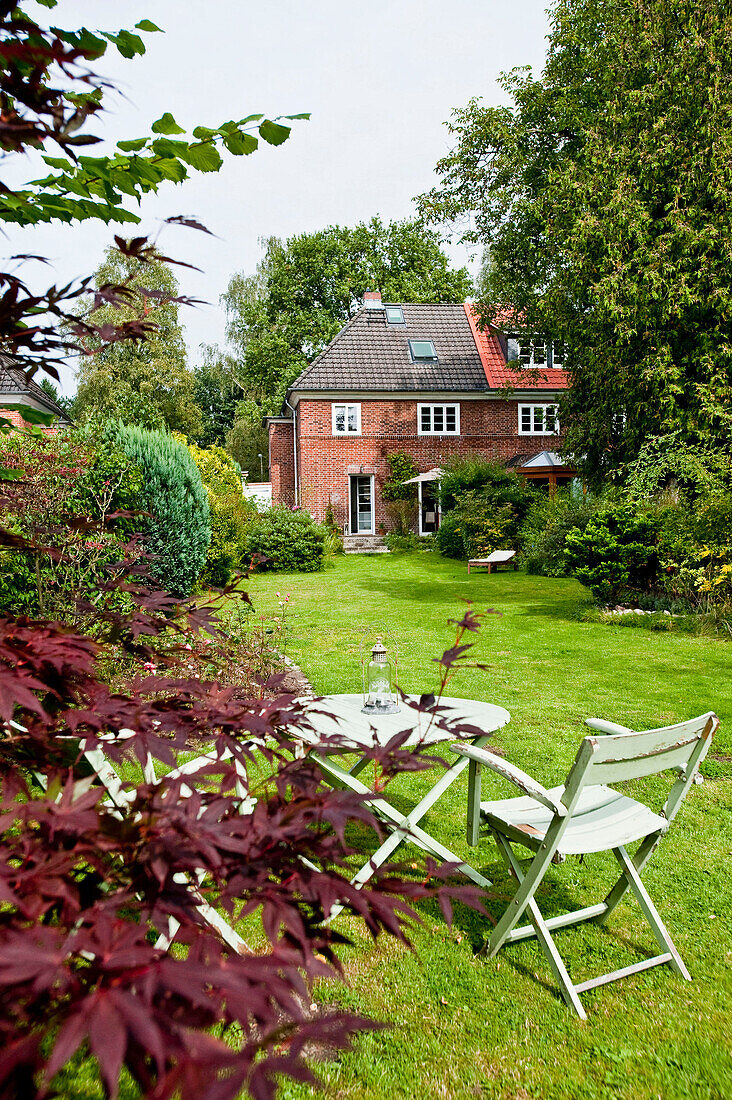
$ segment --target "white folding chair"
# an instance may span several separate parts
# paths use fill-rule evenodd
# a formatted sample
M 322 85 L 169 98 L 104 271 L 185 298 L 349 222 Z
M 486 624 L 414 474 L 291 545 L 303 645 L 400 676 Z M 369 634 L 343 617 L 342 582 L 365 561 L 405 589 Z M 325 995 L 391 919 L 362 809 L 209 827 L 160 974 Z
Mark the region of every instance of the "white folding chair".
M 453 744 L 454 751 L 470 759 L 468 826 L 468 843 L 475 844 L 483 830 L 493 835 L 507 867 L 518 883 L 516 894 L 496 926 L 487 945 L 487 956 L 493 957 L 503 945 L 536 936 L 542 945 L 566 1002 L 583 1020 L 587 1017 L 578 995 L 582 992 L 660 964 L 668 964 L 687 981 L 691 978 L 639 876 L 670 826 L 699 769 L 720 721 L 710 712 L 677 725 L 637 732 L 604 720 L 588 719 L 585 724 L 604 737 L 585 736 L 564 785 L 547 790 L 523 771 L 482 748 Z M 551 936 L 552 931 L 590 919 L 605 921 L 629 888 L 633 892 L 661 950 L 659 955 L 574 985 Z M 533 897 L 552 862 L 560 862 L 568 854 L 580 855 L 611 850 L 622 870 L 619 878 L 603 901 L 570 913 L 544 919 Z M 660 814 L 607 785 L 653 775 L 669 770 L 678 774 Z M 480 802 L 480 769 L 485 766 L 509 780 L 523 792 L 523 797 Z M 525 873 L 513 846 L 520 845 L 535 854 Z M 531 924 L 515 928 L 526 910 Z M 625 845 L 641 841 L 632 858 Z
M 125 784 L 103 749 L 104 744 L 127 740 L 135 736 L 134 730 L 122 729 L 116 734 L 101 734 L 95 747 L 89 747 L 84 739 L 68 739 L 78 744 L 79 750 L 108 795 L 105 805 L 113 808 L 112 812 L 120 817 L 128 812 L 137 792 Z M 238 953 L 250 953 L 249 946 L 216 909 L 205 900 L 199 888 L 204 875 L 202 871 L 194 876 L 194 880 L 186 873 L 177 873 L 172 877 L 176 883 L 188 886 L 202 919 L 218 932 L 223 942 Z M 222 753 L 210 752 L 197 757 L 164 774 L 158 775 L 152 757 L 149 753 L 141 769 L 145 783 L 152 785 L 186 776 L 191 777 L 191 784 L 197 772 L 210 764 L 232 759 L 232 752 L 227 749 Z M 245 771 L 240 761 L 236 759 L 234 763 L 237 775 L 235 785 L 239 814 L 251 814 L 257 801 L 248 794 Z M 168 919 L 167 931 L 159 935 L 155 946 L 165 951 L 173 943 L 181 923 L 171 915 Z M 183 797 L 188 797 L 194 792 L 187 784 L 182 784 L 179 791 Z M 45 776 L 36 772 L 34 777 L 45 790 Z M 10 722 L 16 729 L 23 730 L 16 722 Z

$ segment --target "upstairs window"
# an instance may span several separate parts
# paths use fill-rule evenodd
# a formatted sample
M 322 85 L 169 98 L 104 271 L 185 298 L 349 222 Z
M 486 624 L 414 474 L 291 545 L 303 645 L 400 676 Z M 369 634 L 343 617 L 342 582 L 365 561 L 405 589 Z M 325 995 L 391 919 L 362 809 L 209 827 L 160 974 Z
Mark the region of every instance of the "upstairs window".
M 550 366 L 555 369 L 563 369 L 563 365 L 565 356 L 565 350 L 563 344 L 556 342 L 551 345 L 551 355 Z
M 411 339 L 408 341 L 411 358 L 413 362 L 436 362 L 438 357 L 436 353 L 434 344 L 432 340 L 422 339 L 417 340 Z
M 533 368 L 546 367 L 558 369 L 563 369 L 564 350 L 562 344 L 549 342 L 542 336 L 531 337 L 531 336 L 513 334 L 507 337 L 507 358 L 509 362 L 519 362 L 522 367 Z
M 355 435 L 361 434 L 361 404 L 332 403 L 332 435 L 348 434 Z
M 459 435 L 460 427 L 459 404 L 418 404 L 418 435 Z
M 385 309 L 386 319 L 388 324 L 397 325 L 401 325 L 405 324 L 402 306 L 386 306 Z
M 518 429 L 520 435 L 536 435 L 557 434 L 559 430 L 558 409 L 555 404 L 518 404 Z

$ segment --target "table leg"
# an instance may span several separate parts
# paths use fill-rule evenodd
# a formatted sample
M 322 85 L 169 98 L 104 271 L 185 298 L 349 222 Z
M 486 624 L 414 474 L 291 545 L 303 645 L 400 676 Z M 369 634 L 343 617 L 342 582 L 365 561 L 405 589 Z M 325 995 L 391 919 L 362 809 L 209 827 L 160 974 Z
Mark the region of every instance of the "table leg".
M 372 807 L 375 813 L 384 820 L 391 829 L 390 835 L 350 881 L 359 887 L 369 880 L 378 869 L 404 841 L 409 841 L 439 860 L 456 864 L 456 870 L 464 874 L 483 889 L 491 885 L 490 881 L 424 830 L 418 824 L 429 810 L 469 764 L 468 758 L 462 757 L 442 774 L 437 782 L 407 815 L 400 813 L 382 797 L 375 798 Z M 314 751 L 313 756 L 326 776 L 338 786 L 350 789 L 359 794 L 374 796 L 374 792 L 354 777 L 355 768 L 348 771 L 333 761 Z M 327 919 L 332 919 L 343 909 L 342 905 L 335 905 Z M 474 744 L 483 745 L 489 740 L 485 737 L 475 739 Z

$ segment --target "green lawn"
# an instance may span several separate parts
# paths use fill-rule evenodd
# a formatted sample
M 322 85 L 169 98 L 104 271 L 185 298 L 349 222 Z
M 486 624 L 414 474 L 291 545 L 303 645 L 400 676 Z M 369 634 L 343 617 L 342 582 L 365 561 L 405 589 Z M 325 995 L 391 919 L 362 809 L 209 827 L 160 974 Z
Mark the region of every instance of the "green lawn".
M 370 1098 L 641 1098 L 703 1098 L 732 1096 L 730 1025 L 732 1014 L 731 822 L 732 796 L 732 644 L 712 638 L 651 632 L 579 621 L 588 594 L 577 583 L 508 573 L 467 575 L 465 566 L 428 554 L 342 558 L 322 575 L 256 575 L 249 586 L 258 614 L 277 611 L 277 592 L 292 593 L 290 651 L 320 693 L 360 690 L 357 627 L 388 625 L 400 642 L 402 687 L 411 693 L 434 689 L 438 679 L 432 659 L 453 641 L 447 619 L 461 616 L 466 598 L 503 613 L 488 618 L 474 650 L 488 671 L 461 671 L 450 685 L 449 694 L 491 700 L 509 709 L 513 721 L 494 738 L 510 759 L 548 786 L 561 782 L 575 754 L 587 715 L 603 716 L 637 728 L 652 727 L 714 709 L 723 720 L 702 785 L 693 788 L 670 835 L 643 876 L 695 980 L 685 983 L 664 966 L 584 995 L 589 1021 L 579 1023 L 556 993 L 545 957 L 532 941 L 507 948 L 493 961 L 474 957 L 490 925 L 473 912 L 461 908 L 450 931 L 432 905 L 422 909 L 423 925 L 413 933 L 414 954 L 386 940 L 373 947 L 352 918 L 337 918 L 355 942 L 344 956 L 349 985 L 323 984 L 317 998 L 391 1023 L 390 1029 L 357 1039 L 355 1050 L 317 1067 L 328 1097 Z M 632 902 L 623 902 L 605 928 L 589 925 L 556 934 L 575 981 L 655 953 L 652 938 Z M 601 899 L 616 871 L 613 859 L 600 854 L 552 868 L 538 899 L 546 914 Z M 471 852 L 464 843 L 466 784 L 460 780 L 425 820 L 425 827 L 486 871 L 496 885 L 489 909 L 500 914 L 508 883 L 494 848 L 486 841 Z M 435 780 L 434 774 L 399 778 L 400 788 L 409 799 Z M 484 783 L 484 797 L 509 795 L 513 789 L 489 778 Z M 288 1083 L 283 1094 L 292 1100 L 316 1094 Z M 662 800 L 665 782 L 652 780 L 653 796 Z

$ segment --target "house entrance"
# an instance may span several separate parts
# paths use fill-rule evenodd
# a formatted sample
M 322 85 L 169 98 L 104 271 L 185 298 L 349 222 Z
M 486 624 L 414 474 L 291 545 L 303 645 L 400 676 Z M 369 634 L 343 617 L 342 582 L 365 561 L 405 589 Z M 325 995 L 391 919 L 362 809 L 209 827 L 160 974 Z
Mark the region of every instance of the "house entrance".
M 438 492 L 439 482 L 435 481 L 419 482 L 419 535 L 433 534 L 439 528 L 440 514 Z
M 373 477 L 366 475 L 350 476 L 350 534 L 374 534 L 373 500 L 374 496 L 373 489 Z

